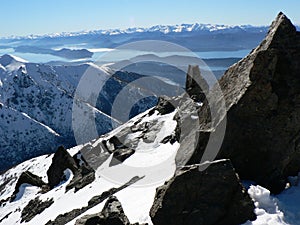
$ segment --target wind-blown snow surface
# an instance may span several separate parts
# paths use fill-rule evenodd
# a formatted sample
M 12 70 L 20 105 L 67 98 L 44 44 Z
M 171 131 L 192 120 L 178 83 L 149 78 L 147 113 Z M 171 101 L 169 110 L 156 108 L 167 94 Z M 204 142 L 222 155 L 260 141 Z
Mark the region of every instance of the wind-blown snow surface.
M 146 143 L 140 139 L 134 154 L 122 163 L 114 166 L 109 166 L 112 157 L 109 157 L 96 171 L 96 178 L 94 182 L 75 193 L 74 189 L 65 193 L 65 188 L 72 178 L 72 173 L 69 169 L 65 171 L 67 180 L 45 194 L 39 193 L 39 188 L 28 185 L 22 185 L 16 199 L 12 202 L 8 202 L 0 207 L 0 220 L 2 225 L 21 224 L 21 212 L 30 200 L 38 196 L 43 201 L 53 198 L 54 202 L 50 207 L 27 223 L 23 222 L 22 224 L 39 225 L 44 224 L 50 220 L 54 220 L 59 215 L 87 205 L 89 200 L 94 196 L 115 187 L 119 187 L 127 182 L 136 175 L 144 178 L 132 185 L 122 190 L 115 194 L 122 204 L 125 213 L 132 223 L 136 222 L 152 224 L 149 215 L 149 211 L 152 205 L 156 188 L 172 177 L 175 170 L 175 156 L 179 146 L 178 142 L 171 144 L 169 142 L 165 144 L 161 143 L 164 138 L 170 135 L 174 132 L 177 123 L 173 118 L 176 112 L 165 115 L 158 115 L 157 112 L 150 116 L 145 112 L 113 131 L 86 145 L 96 145 L 104 139 L 108 139 L 124 129 L 133 126 L 136 121 L 140 124 L 147 123 L 160 124 L 158 130 L 153 134 L 155 138 L 152 143 Z M 47 155 L 38 157 L 25 162 L 11 169 L 0 176 L 0 184 L 7 183 L 0 191 L 0 199 L 6 199 L 12 195 L 17 179 L 23 171 L 28 170 L 42 177 L 45 182 L 47 182 L 46 172 L 50 165 L 53 155 Z M 105 201 L 79 216 L 100 212 L 105 202 Z M 85 146 L 81 145 L 69 150 L 72 156 Z M 142 133 L 138 131 L 133 134 L 129 134 L 127 138 L 132 139 L 136 136 L 138 136 Z M 67 224 L 74 224 L 77 218 L 71 221 Z M 8 215 L 8 218 L 1 220 L 1 219 Z
M 294 179 L 293 186 L 288 185 L 286 189 L 281 193 L 277 195 L 270 195 L 270 191 L 265 188 L 258 185 L 250 185 L 248 192 L 251 197 L 255 203 L 256 208 L 255 211 L 258 219 L 252 222 L 248 221 L 244 225 L 300 225 L 300 212 L 299 208 L 300 196 L 300 184 L 298 183 L 300 176 L 292 178 Z

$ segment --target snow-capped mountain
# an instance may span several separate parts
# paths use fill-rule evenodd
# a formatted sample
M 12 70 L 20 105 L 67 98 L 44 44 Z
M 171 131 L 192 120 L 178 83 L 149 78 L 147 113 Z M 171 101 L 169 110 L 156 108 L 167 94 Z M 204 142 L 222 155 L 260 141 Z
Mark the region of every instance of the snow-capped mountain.
M 283 13 L 279 13 L 263 42 L 247 56 L 230 67 L 219 81 L 211 89 L 202 77 L 198 66 L 189 66 L 186 83 L 186 93 L 173 97 L 160 97 L 156 106 L 140 114 L 108 133 L 86 143 L 67 150 L 61 145 L 55 153 L 42 156 L 23 162 L 0 175 L 0 224 L 7 225 L 15 224 L 78 225 L 118 224 L 123 225 L 135 224 L 174 225 L 214 225 L 219 224 L 244 225 L 298 225 L 300 220 L 299 209 L 300 178 L 299 151 L 299 88 L 300 36 L 290 21 Z M 8 65 L 22 63 L 14 58 L 6 56 L 1 70 L 9 70 Z M 24 68 L 17 69 L 14 75 L 25 75 L 26 63 Z M 20 84 L 29 84 L 26 77 Z M 269 187 L 270 191 L 261 186 Z M 55 135 L 53 130 L 47 129 Z M 222 93 L 218 94 L 220 88 Z
M 51 152 L 59 145 L 72 146 L 76 145 L 73 132 L 72 123 L 72 111 L 73 103 L 87 111 L 94 113 L 97 129 L 99 135 L 106 133 L 116 126 L 126 121 L 120 121 L 110 116 L 112 105 L 116 96 L 125 86 L 129 84 L 128 95 L 135 99 L 142 99 L 150 94 L 147 91 L 138 87 L 129 85 L 131 82 L 143 76 L 137 74 L 125 72 L 112 72 L 109 68 L 103 67 L 99 67 L 91 63 L 69 66 L 53 66 L 42 64 L 30 63 L 11 55 L 2 55 L 0 59 L 0 125 L 1 129 L 0 144 L 1 153 L 0 160 L 0 171 L 20 162 L 33 157 Z M 84 100 L 79 96 L 74 100 L 74 94 L 80 78 L 87 72 L 92 76 L 100 76 L 99 86 L 103 85 L 99 95 L 91 96 L 88 100 Z M 156 97 L 154 96 L 136 104 L 129 117 L 129 118 L 147 109 L 156 103 Z M 85 141 L 98 137 L 94 136 L 92 137 L 86 137 Z M 93 106 L 92 102 L 97 103 Z
M 229 51 L 254 48 L 263 38 L 267 31 L 267 26 L 259 26 L 259 27 L 247 25 L 233 26 L 224 25 L 202 24 L 196 23 L 194 24 L 168 25 L 158 25 L 147 28 L 134 28 L 122 29 L 100 30 L 77 32 L 67 32 L 44 35 L 33 35 L 25 37 L 10 37 L 0 39 L 0 44 L 8 48 L 12 48 L 17 49 L 21 47 L 23 51 L 30 48 L 32 46 L 50 50 L 63 48 L 66 46 L 77 46 L 77 48 L 91 49 L 94 48 L 113 48 L 131 42 L 143 40 L 156 40 L 169 41 L 181 45 L 194 51 Z
M 266 32 L 269 26 L 263 26 L 241 25 L 235 25 L 237 26 L 229 25 L 207 24 L 194 23 L 194 24 L 161 25 L 157 25 L 150 27 L 134 27 L 123 29 L 118 29 L 96 30 L 89 31 L 71 32 L 67 32 L 57 33 L 42 35 L 16 36 L 7 37 L 3 39 L 35 39 L 49 37 L 49 38 L 66 37 L 72 37 L 84 35 L 98 34 L 109 35 L 129 34 L 138 33 L 155 32 L 159 32 L 165 34 L 171 33 L 194 32 L 221 32 L 228 33 L 240 31 L 251 32 Z

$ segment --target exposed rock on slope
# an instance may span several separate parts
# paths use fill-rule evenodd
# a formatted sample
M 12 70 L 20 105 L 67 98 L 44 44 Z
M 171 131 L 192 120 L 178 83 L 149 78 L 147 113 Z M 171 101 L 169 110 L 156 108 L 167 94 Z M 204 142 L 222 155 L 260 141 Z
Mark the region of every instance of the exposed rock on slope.
M 226 224 L 237 225 L 256 218 L 254 212 L 254 204 L 241 184 L 238 177 L 229 160 L 222 160 L 211 163 L 205 171 L 199 172 L 199 165 L 195 165 L 184 167 L 178 171 L 173 178 L 157 189 L 154 204 L 152 207 L 150 214 L 155 225 L 164 225 L 168 224 L 177 225 L 213 225 Z
M 229 68 L 219 82 L 225 98 L 227 110 L 227 125 L 224 141 L 218 157 L 223 158 L 230 158 L 241 178 L 253 180 L 270 189 L 273 193 L 277 193 L 284 189 L 288 175 L 295 175 L 300 169 L 300 147 L 299 143 L 300 135 L 300 34 L 285 15 L 280 13 L 272 24 L 267 36 L 260 45 L 245 58 Z M 211 125 L 204 121 L 200 126 L 202 130 L 197 149 L 190 161 L 192 163 L 200 160 L 199 157 L 203 151 L 210 131 L 205 132 Z M 199 113 L 200 118 L 208 118 L 209 107 L 206 102 Z M 207 97 L 213 99 L 215 104 L 219 104 L 219 100 L 215 98 L 213 89 Z
M 76 221 L 75 225 L 108 225 L 112 224 L 117 225 L 130 225 L 130 223 L 124 212 L 120 202 L 118 200 L 115 196 L 111 196 L 106 202 L 104 207 L 101 213 L 90 215 L 85 216 Z
M 54 221 L 49 220 L 46 224 L 47 225 L 62 225 L 66 224 L 72 220 L 79 216 L 88 210 L 96 206 L 108 198 L 113 196 L 113 195 L 126 188 L 143 178 L 144 177 L 132 177 L 131 180 L 117 188 L 112 188 L 108 191 L 104 191 L 101 195 L 97 195 L 93 197 L 88 201 L 88 205 L 81 208 L 76 208 L 71 211 L 57 216 Z M 108 214 L 108 209 L 104 209 L 105 216 L 106 218 L 104 219 L 108 219 L 112 216 Z M 107 204 L 109 204 L 109 200 Z
M 64 178 L 64 174 L 65 170 L 70 169 L 74 175 L 72 180 L 70 182 L 66 187 L 66 191 L 71 190 L 69 189 L 75 188 L 75 192 L 87 185 L 95 180 L 95 171 L 88 165 L 84 162 L 78 164 L 75 160 L 68 152 L 63 146 L 60 146 L 56 152 L 53 157 L 52 162 L 47 172 L 48 180 L 50 188 L 53 188 L 61 182 Z
M 52 199 L 45 201 L 44 202 L 37 197 L 38 198 L 33 199 L 26 205 L 22 211 L 21 216 L 22 219 L 21 222 L 25 222 L 24 221 L 28 222 L 38 214 L 42 213 L 42 212 L 54 203 L 53 199 Z
M 78 167 L 75 161 L 66 150 L 63 146 L 60 146 L 53 156 L 52 163 L 47 172 L 49 185 L 52 188 L 60 183 L 63 176 L 65 169 L 69 169 L 75 174 L 78 169 Z
M 199 66 L 195 66 L 189 65 L 186 80 L 186 91 L 192 99 L 202 102 L 205 100 L 205 96 L 206 96 L 209 90 L 209 87 L 207 83 L 203 77 L 201 76 Z
M 42 187 L 46 185 L 46 184 L 41 178 L 36 175 L 33 174 L 29 171 L 24 171 L 20 176 L 16 184 L 14 193 L 13 194 L 11 197 L 11 201 L 13 201 L 16 197 L 16 196 L 19 192 L 19 188 L 20 188 L 22 184 L 28 184 L 42 188 Z
M 71 190 L 69 189 L 75 188 L 74 190 L 75 192 L 81 189 L 87 185 L 91 183 L 95 180 L 95 171 L 88 165 L 83 164 L 83 165 L 79 167 L 79 168 L 75 173 L 73 178 L 70 182 L 66 187 L 66 191 Z

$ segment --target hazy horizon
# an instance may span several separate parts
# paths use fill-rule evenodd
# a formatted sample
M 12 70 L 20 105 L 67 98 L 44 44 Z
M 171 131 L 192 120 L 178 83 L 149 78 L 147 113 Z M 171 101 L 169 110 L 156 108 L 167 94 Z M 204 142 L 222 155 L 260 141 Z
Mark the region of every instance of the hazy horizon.
M 150 2 L 133 0 L 116 0 L 107 2 L 94 0 L 82 1 L 77 0 L 73 1 L 68 0 L 62 1 L 55 0 L 49 1 L 40 1 L 30 0 L 26 1 L 18 0 L 13 1 L 8 1 L 1 5 L 0 14 L 0 21 L 1 26 L 0 37 L 18 36 L 39 35 L 67 32 L 76 32 L 93 30 L 124 29 L 132 27 L 149 27 L 157 25 L 168 25 L 200 23 L 205 24 L 238 25 L 268 26 L 280 11 L 286 14 L 292 21 L 296 25 L 300 25 L 300 14 L 297 12 L 300 7 L 300 2 L 296 0 L 280 1 L 267 0 L 262 2 L 258 0 L 243 2 L 238 0 L 222 1 L 213 0 L 209 1 L 196 1 L 182 2 L 178 0 L 161 2 L 158 0 L 154 0 Z

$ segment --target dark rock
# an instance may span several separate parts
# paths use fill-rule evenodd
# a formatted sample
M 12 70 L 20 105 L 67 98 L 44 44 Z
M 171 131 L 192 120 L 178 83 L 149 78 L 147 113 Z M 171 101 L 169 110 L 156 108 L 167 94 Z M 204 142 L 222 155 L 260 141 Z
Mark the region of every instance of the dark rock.
M 15 196 L 19 193 L 19 189 L 22 184 L 28 184 L 42 188 L 44 185 L 44 187 L 47 186 L 45 182 L 43 181 L 41 177 L 38 176 L 33 174 L 29 171 L 24 171 L 20 176 L 16 184 L 15 189 L 11 197 L 11 201 L 12 201 L 17 197 Z
M 143 178 L 144 177 L 136 177 L 138 176 L 134 177 L 129 181 L 121 186 L 117 188 L 112 188 L 109 190 L 104 192 L 100 195 L 97 195 L 92 198 L 88 201 L 88 205 L 81 208 L 73 209 L 73 210 L 63 214 L 58 215 L 53 222 L 51 220 L 46 223 L 46 225 L 64 225 L 82 214 L 88 210 L 99 204 L 109 197 L 129 186 L 133 184 L 139 180 Z
M 175 158 L 176 166 L 179 167 L 184 166 L 190 159 L 192 154 L 194 154 L 195 148 L 197 145 L 199 133 L 199 120 L 193 120 L 192 116 L 198 117 L 198 111 L 197 104 L 191 98 L 186 95 L 183 95 L 176 114 L 173 119 L 177 121 L 177 126 L 176 126 L 174 135 L 176 139 L 180 144 L 180 146 L 178 150 Z M 192 164 L 196 164 L 200 162 L 200 159 L 197 158 L 196 162 Z
M 155 110 L 156 110 L 162 115 L 168 114 L 174 111 L 176 107 L 176 105 L 170 100 L 172 99 L 166 96 L 162 96 L 160 97 L 159 97 L 157 105 L 155 108 Z
M 300 34 L 285 15 L 280 13 L 272 24 L 266 37 L 259 46 L 243 59 L 229 68 L 219 82 L 225 98 L 227 114 L 227 124 L 225 137 L 218 158 L 230 158 L 241 178 L 252 180 L 265 187 L 274 193 L 278 193 L 284 189 L 289 175 L 296 175 L 300 169 L 300 44 Z M 198 146 L 190 162 L 200 161 L 200 157 L 205 149 L 205 140 L 210 132 L 207 128 L 209 121 L 202 121 L 200 125 L 200 137 L 202 143 L 198 142 Z M 206 102 L 199 112 L 199 118 L 208 118 L 209 106 Z M 215 97 L 214 89 L 209 93 L 208 97 L 214 100 L 216 105 L 221 101 Z M 224 120 L 224 114 L 213 127 L 218 131 L 220 125 Z
M 90 144 L 85 145 L 80 151 L 80 152 L 82 155 L 81 159 L 82 158 L 84 162 L 96 170 L 99 166 L 103 164 L 109 157 L 111 153 L 111 152 L 106 146 L 106 142 L 104 139 L 103 143 L 101 142 L 95 146 L 93 146 Z
M 114 166 L 119 164 L 123 162 L 128 158 L 135 153 L 135 150 L 134 150 L 130 148 L 127 148 L 123 149 L 118 149 L 113 153 L 113 157 L 109 165 L 110 166 Z
M 126 225 L 130 224 L 128 219 L 125 214 L 121 205 L 121 204 L 115 196 L 111 196 L 106 202 L 104 207 L 101 213 L 103 215 L 104 219 L 106 222 L 106 224 L 122 224 Z
M 49 207 L 54 203 L 53 199 L 52 199 L 45 201 L 44 202 L 37 197 L 36 198 L 30 201 L 29 202 L 24 208 L 21 213 L 21 222 L 28 222 L 32 219 L 38 214 L 42 213 L 45 209 Z
M 5 175 L 4 179 L 0 185 L 0 195 L 2 195 L 5 191 L 8 186 L 12 184 L 12 182 L 13 182 L 18 179 L 16 178 L 18 177 L 12 176 L 6 177 Z
M 60 146 L 53 156 L 52 163 L 49 168 L 47 172 L 49 185 L 50 185 L 50 189 L 58 185 L 62 180 L 64 173 L 65 169 L 69 169 L 75 174 L 78 169 L 78 167 L 75 161 L 63 146 Z
M 207 83 L 203 77 L 201 75 L 200 70 L 198 65 L 189 65 L 188 70 L 186 81 L 186 91 L 190 97 L 194 100 L 198 102 L 203 102 L 205 99 L 205 97 L 209 90 L 209 87 Z
M 95 179 L 95 172 L 90 166 L 86 165 L 82 165 L 75 173 L 74 176 L 70 182 L 66 187 L 66 191 L 68 191 L 72 189 L 73 188 L 75 188 L 75 192 L 76 192 L 94 181 Z
M 156 190 L 155 200 L 150 213 L 154 225 L 165 225 L 167 224 L 177 225 L 216 225 L 225 224 L 236 225 L 241 224 L 249 220 L 255 220 L 256 216 L 254 213 L 254 204 L 244 188 L 241 184 L 238 177 L 229 160 L 221 160 L 210 163 L 209 167 L 205 171 L 200 171 L 203 165 L 195 165 L 184 167 L 176 172 L 174 177 Z
M 11 212 L 9 212 L 9 213 L 5 215 L 5 216 L 0 219 L 0 223 L 1 223 L 6 219 L 13 213 Z
M 75 225 L 129 225 L 130 223 L 124 212 L 120 202 L 118 200 L 115 196 L 111 196 L 106 202 L 104 207 L 101 213 L 94 214 L 92 215 L 88 215 L 84 216 L 76 221 Z
M 118 149 L 126 147 L 125 145 L 124 147 L 124 144 L 118 137 L 114 136 L 109 139 L 109 143 L 113 145 L 114 149 Z

